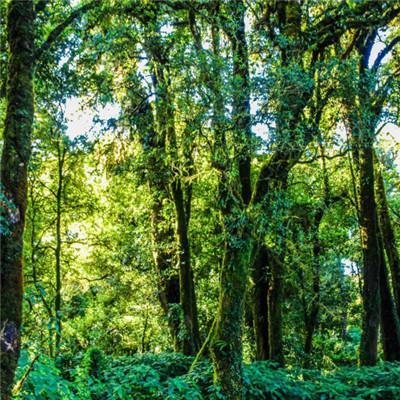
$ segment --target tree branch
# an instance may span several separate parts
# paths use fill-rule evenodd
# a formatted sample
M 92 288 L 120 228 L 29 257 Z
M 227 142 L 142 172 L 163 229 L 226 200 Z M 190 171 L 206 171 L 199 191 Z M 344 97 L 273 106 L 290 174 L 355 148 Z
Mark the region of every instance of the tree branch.
M 373 65 L 372 70 L 377 70 L 380 66 L 382 61 L 387 54 L 393 49 L 396 44 L 400 42 L 400 35 L 396 37 L 386 46 L 386 47 L 379 52 L 377 57 Z
M 93 8 L 95 4 L 99 3 L 98 0 L 93 0 L 88 3 L 78 8 L 71 13 L 65 20 L 54 28 L 50 33 L 47 38 L 35 52 L 35 57 L 36 61 L 40 59 L 45 52 L 50 49 L 54 42 L 57 40 L 67 27 L 83 14 Z

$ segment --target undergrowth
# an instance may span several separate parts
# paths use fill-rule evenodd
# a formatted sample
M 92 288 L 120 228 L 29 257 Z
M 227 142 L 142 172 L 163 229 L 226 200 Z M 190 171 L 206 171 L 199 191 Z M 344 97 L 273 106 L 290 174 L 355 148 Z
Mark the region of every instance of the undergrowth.
M 213 386 L 212 367 L 209 361 L 205 360 L 199 362 L 192 373 L 187 374 L 193 359 L 179 354 L 169 353 L 136 355 L 113 358 L 106 356 L 99 350 L 91 349 L 80 357 L 64 356 L 55 361 L 43 356 L 39 357 L 32 367 L 30 357 L 26 351 L 21 356 L 17 379 L 21 380 L 26 376 L 19 393 L 15 393 L 15 399 L 56 400 L 113 400 L 133 399 L 178 400 L 223 399 L 217 388 Z M 244 366 L 244 395 L 246 400 L 325 400 L 332 399 L 343 400 L 347 399 L 362 400 L 400 400 L 400 363 L 382 363 L 375 367 L 341 367 L 331 371 L 306 370 L 297 368 L 287 369 L 279 369 L 271 362 L 256 362 Z M 31 367 L 31 372 L 26 375 L 26 371 Z

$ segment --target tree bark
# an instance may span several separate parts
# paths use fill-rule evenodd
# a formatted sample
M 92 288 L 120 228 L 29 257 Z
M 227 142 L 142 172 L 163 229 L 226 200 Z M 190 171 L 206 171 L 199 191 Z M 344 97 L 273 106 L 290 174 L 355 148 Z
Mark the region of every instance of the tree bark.
M 175 170 L 172 177 L 170 187 L 175 208 L 177 247 L 177 251 L 179 266 L 179 282 L 180 302 L 183 314 L 183 321 L 181 333 L 183 337 L 183 353 L 187 355 L 194 355 L 201 349 L 201 343 L 199 331 L 197 305 L 195 291 L 194 275 L 191 264 L 190 246 L 188 230 L 189 219 L 185 211 L 189 209 L 185 201 L 181 177 Z M 159 103 L 156 101 L 157 113 L 161 118 L 162 123 L 157 123 L 160 130 L 165 129 L 165 137 L 168 138 L 169 146 L 169 154 L 176 165 L 180 165 L 178 152 L 172 99 L 169 92 L 170 87 L 168 75 L 167 77 L 168 72 L 164 70 L 164 66 L 160 65 L 157 80 L 159 80 L 161 85 L 158 89 Z
M 359 170 L 360 204 L 360 218 L 362 250 L 364 263 L 363 280 L 363 306 L 364 310 L 363 314 L 362 333 L 360 348 L 360 363 L 363 365 L 375 365 L 377 360 L 378 331 L 380 316 L 380 285 L 379 281 L 380 273 L 379 269 L 380 265 L 378 234 L 377 214 L 374 191 L 374 173 L 372 139 L 367 137 L 361 140 L 361 145 L 359 149 L 359 158 L 360 166 Z
M 262 248 L 256 252 L 257 259 L 253 261 L 252 278 L 253 278 L 252 299 L 252 310 L 254 331 L 256 348 L 256 360 L 266 360 L 270 359 L 269 330 L 268 296 L 270 284 L 270 263 L 268 250 L 264 244 Z
M 306 333 L 304 349 L 305 354 L 309 356 L 312 352 L 312 342 L 314 333 L 317 326 L 320 303 L 320 265 L 321 245 L 319 237 L 319 229 L 325 210 L 325 200 L 324 204 L 319 207 L 313 219 L 311 230 L 311 239 L 313 244 L 312 259 L 313 274 L 312 283 L 312 297 L 310 310 L 306 319 Z M 305 365 L 308 366 L 308 359 L 307 357 Z
M 62 285 L 61 257 L 62 245 L 61 230 L 62 200 L 64 185 L 64 164 L 66 151 L 64 147 L 61 143 L 62 139 L 59 133 L 57 140 L 57 167 L 58 177 L 56 197 L 56 236 L 55 259 L 56 285 L 55 306 L 55 355 L 57 356 L 60 350 L 61 336 L 62 325 L 61 318 L 61 305 L 62 297 L 61 293 Z
M 376 167 L 376 197 L 379 223 L 384 247 L 390 268 L 393 292 L 398 316 L 400 319 L 400 261 L 395 234 L 392 224 L 388 206 L 383 178 L 379 167 L 377 159 L 375 155 Z
M 34 56 L 34 16 L 33 1 L 27 0 L 22 6 L 19 0 L 11 0 L 9 4 L 7 27 L 8 31 L 9 53 L 7 99 L 7 106 L 5 124 L 3 136 L 4 140 L 1 162 L 1 182 L 4 195 L 16 206 L 16 213 L 12 216 L 5 209 L 3 215 L 11 224 L 11 235 L 1 235 L 1 258 L 0 262 L 1 274 L 1 323 L 0 330 L 1 360 L 1 395 L 4 400 L 9 400 L 20 349 L 20 331 L 22 311 L 23 276 L 22 264 L 23 244 L 23 236 L 27 198 L 27 172 L 31 151 L 31 137 L 34 109 L 33 86 Z
M 214 112 L 214 121 L 216 149 L 217 153 L 223 157 L 215 163 L 220 171 L 219 196 L 225 234 L 224 260 L 220 274 L 220 287 L 219 300 L 214 329 L 210 345 L 211 354 L 214 365 L 214 381 L 220 387 L 223 394 L 228 400 L 243 399 L 242 352 L 242 327 L 248 275 L 249 251 L 250 239 L 246 210 L 251 198 L 250 163 L 251 152 L 250 96 L 248 60 L 244 21 L 245 11 L 245 2 L 241 1 L 228 6 L 228 11 L 232 20 L 225 26 L 225 30 L 231 42 L 232 48 L 233 65 L 232 82 L 234 93 L 234 99 L 232 109 L 232 119 L 234 127 L 234 141 L 235 161 L 230 160 L 226 148 L 225 134 L 218 121 L 223 114 L 223 100 L 220 93 L 220 78 L 218 70 L 217 77 L 213 80 L 215 93 Z M 213 46 L 217 56 L 219 51 L 219 41 L 217 33 L 214 28 L 213 37 Z M 228 179 L 233 174 L 238 173 L 238 179 Z
M 381 339 L 384 356 L 385 361 L 400 361 L 400 326 L 395 306 L 390 289 L 387 268 L 383 248 L 383 243 L 381 235 L 379 235 L 380 269 L 379 267 L 380 274 L 379 278 L 381 299 L 380 304 L 381 332 Z
M 174 232 L 172 225 L 164 216 L 164 207 L 169 200 L 168 189 L 168 176 L 164 162 L 165 154 L 165 138 L 157 134 L 152 109 L 148 100 L 142 101 L 146 97 L 146 93 L 138 93 L 138 95 L 131 98 L 131 105 L 133 109 L 139 109 L 138 113 L 132 116 L 132 124 L 136 125 L 138 130 L 145 133 L 141 138 L 141 142 L 146 159 L 147 170 L 146 177 L 150 193 L 151 203 L 151 224 L 152 254 L 157 277 L 158 297 L 169 328 L 175 352 L 181 352 L 183 347 L 179 333 L 180 325 L 180 319 L 179 276 L 174 267 L 175 254 L 173 250 Z
M 193 273 L 191 266 L 190 245 L 188 235 L 184 198 L 180 179 L 179 178 L 172 183 L 172 190 L 174 201 L 177 220 L 176 223 L 176 228 L 178 243 L 178 256 L 180 267 L 180 302 L 182 306 L 185 329 L 183 343 L 183 353 L 187 355 L 194 355 L 201 349 L 201 342 L 199 332 L 197 306 L 195 292 Z
M 268 322 L 270 353 L 270 359 L 278 363 L 279 367 L 284 365 L 284 363 L 282 328 L 282 310 L 283 276 L 284 271 L 283 268 L 283 263 L 281 262 L 281 258 L 276 255 L 270 259 L 271 273 L 271 285 L 268 296 L 268 315 L 269 317 Z
M 166 176 L 166 182 L 172 195 L 172 199 L 175 207 L 177 254 L 179 266 L 179 294 L 182 313 L 182 319 L 180 327 L 180 331 L 182 338 L 182 351 L 188 355 L 195 355 L 201 346 L 199 330 L 197 306 L 195 291 L 194 276 L 191 265 L 190 252 L 190 245 L 188 231 L 189 216 L 185 213 L 190 210 L 189 204 L 190 198 L 185 200 L 180 173 L 180 164 L 176 135 L 173 98 L 170 92 L 170 80 L 167 62 L 168 58 L 168 50 L 163 48 L 161 36 L 156 32 L 155 36 L 148 37 L 146 47 L 151 58 L 152 68 L 152 78 L 155 91 L 155 130 L 158 136 L 163 139 L 164 151 L 164 156 L 168 154 L 170 160 L 170 171 Z
M 216 385 L 220 386 L 222 392 L 226 398 L 231 400 L 242 399 L 243 395 L 242 354 L 242 329 L 245 295 L 247 284 L 249 256 L 249 247 L 248 226 L 239 209 L 233 209 L 233 200 L 230 196 L 228 186 L 221 189 L 221 203 L 226 205 L 223 211 L 223 215 L 225 231 L 225 246 L 224 257 L 220 280 L 220 293 L 215 326 L 210 346 L 211 353 L 214 364 L 214 377 Z
M 232 60 L 233 64 L 232 79 L 233 96 L 232 115 L 232 122 L 234 127 L 235 143 L 236 147 L 235 151 L 238 162 L 238 166 L 241 185 L 241 193 L 244 204 L 249 204 L 251 197 L 251 159 L 252 137 L 250 107 L 250 79 L 248 55 L 248 51 L 245 33 L 245 3 L 241 0 L 233 3 L 228 3 L 228 10 L 233 20 L 232 27 L 226 29 L 232 48 Z

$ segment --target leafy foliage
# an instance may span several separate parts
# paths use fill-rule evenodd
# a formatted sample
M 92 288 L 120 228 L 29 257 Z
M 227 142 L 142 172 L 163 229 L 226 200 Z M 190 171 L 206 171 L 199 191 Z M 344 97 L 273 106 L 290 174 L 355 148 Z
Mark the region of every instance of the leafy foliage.
M 174 353 L 142 354 L 117 358 L 104 357 L 98 350 L 90 349 L 69 373 L 72 379 L 64 379 L 60 370 L 56 368 L 53 361 L 42 356 L 28 377 L 17 399 L 43 399 L 50 400 L 73 399 L 144 399 L 193 400 L 222 398 L 218 393 L 218 388 L 212 386 L 212 367 L 208 361 L 200 361 L 192 373 L 187 374 L 193 358 Z M 324 400 L 333 399 L 342 400 L 346 399 L 357 400 L 396 400 L 400 394 L 400 387 L 397 383 L 400 378 L 400 365 L 396 363 L 385 363 L 373 368 L 342 367 L 329 371 L 294 369 L 285 370 L 277 368 L 276 364 L 269 362 L 257 362 L 244 366 L 244 384 L 245 400 Z M 30 364 L 28 353 L 24 352 L 20 362 L 20 372 L 24 371 Z

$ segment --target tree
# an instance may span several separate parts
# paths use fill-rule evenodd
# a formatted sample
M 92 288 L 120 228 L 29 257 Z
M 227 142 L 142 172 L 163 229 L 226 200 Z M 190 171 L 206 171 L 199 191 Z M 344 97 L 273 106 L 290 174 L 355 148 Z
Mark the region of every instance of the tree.
M 22 314 L 22 297 L 23 293 L 22 272 L 23 235 L 27 200 L 27 170 L 29 162 L 34 108 L 33 89 L 34 55 L 34 8 L 33 1 L 27 1 L 23 8 L 19 1 L 11 1 L 9 5 L 7 25 L 10 56 L 9 54 L 6 119 L 3 133 L 4 141 L 1 162 L 1 181 L 3 193 L 16 208 L 16 213 L 13 217 L 10 235 L 1 235 L 1 339 L 1 397 L 6 400 L 10 397 L 11 389 L 20 349 L 20 330 Z M 2 219 L 8 220 L 10 217 L 6 210 L 2 211 Z
M 35 18 L 34 1 L 28 0 L 22 9 L 19 1 L 10 1 L 9 6 L 7 23 L 9 50 L 7 96 L 7 106 L 4 130 L 4 143 L 1 161 L 1 181 L 5 195 L 16 208 L 16 214 L 13 223 L 11 235 L 1 236 L 1 285 L 2 289 L 1 306 L 1 348 L 2 356 L 1 367 L 3 383 L 1 387 L 3 397 L 9 397 L 19 352 L 20 344 L 21 308 L 23 289 L 22 278 L 23 274 L 22 267 L 23 237 L 27 199 L 27 174 L 31 151 L 31 138 L 34 113 L 33 79 L 36 60 L 43 54 L 62 33 L 65 28 L 90 7 L 84 6 L 76 10 L 60 25 L 53 30 L 41 47 L 35 48 L 34 42 L 35 36 Z M 9 216 L 3 213 L 2 217 L 7 220 Z

